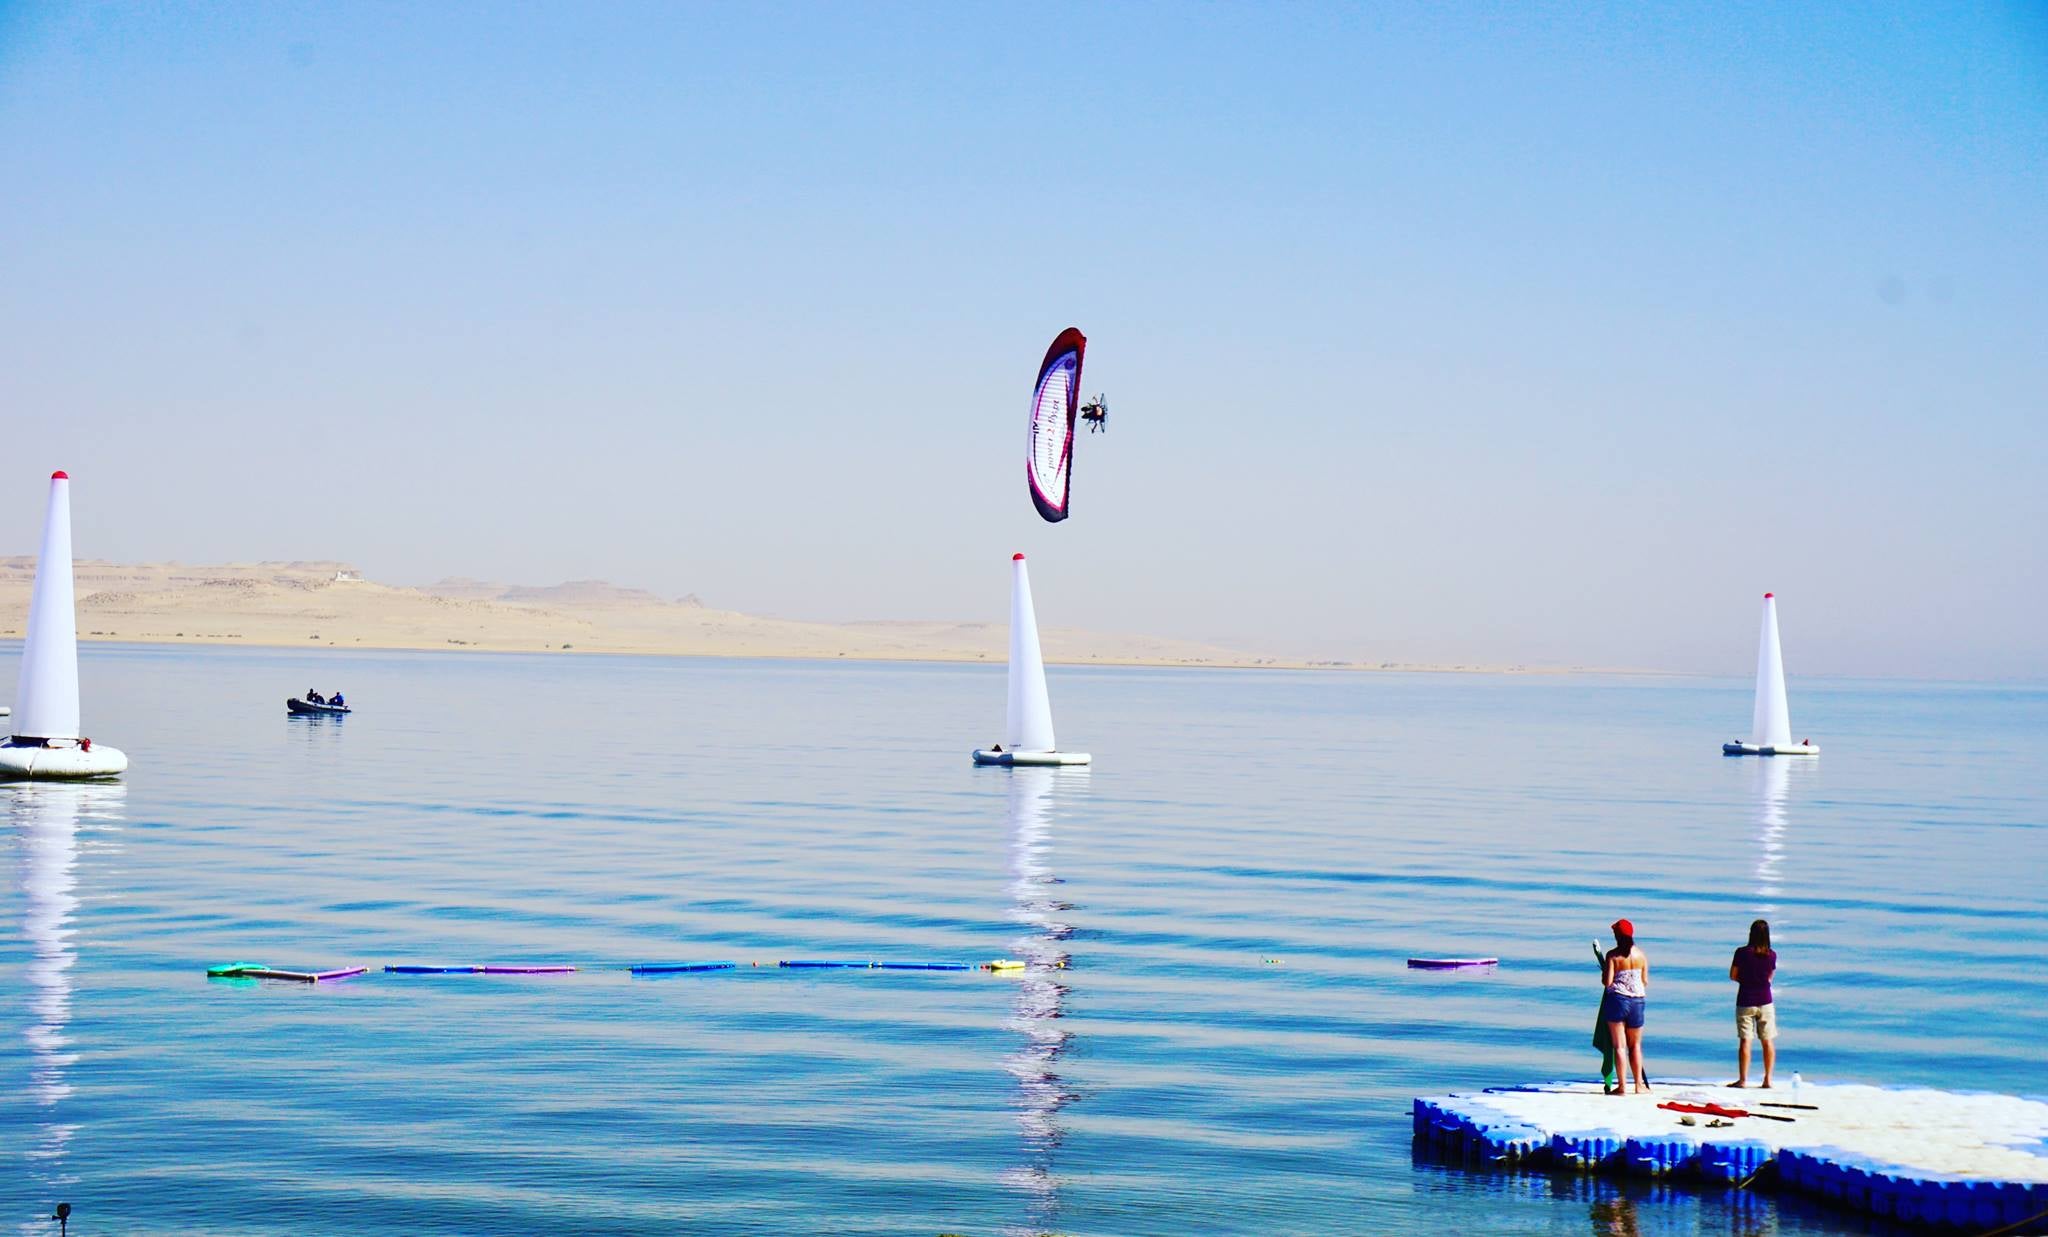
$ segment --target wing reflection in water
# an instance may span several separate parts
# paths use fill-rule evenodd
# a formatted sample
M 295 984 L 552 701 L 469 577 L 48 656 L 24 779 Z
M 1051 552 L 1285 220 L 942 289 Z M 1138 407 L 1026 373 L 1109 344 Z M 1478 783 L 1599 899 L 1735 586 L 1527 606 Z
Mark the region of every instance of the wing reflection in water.
M 1775 911 L 1774 900 L 1779 896 L 1786 845 L 1787 810 L 1794 780 L 1804 783 L 1812 774 L 1818 762 L 1794 757 L 1761 757 L 1752 759 L 1757 823 L 1757 843 L 1755 875 L 1757 897 L 1762 911 Z
M 29 1055 L 28 1101 L 38 1110 L 36 1140 L 25 1152 L 47 1187 L 69 1183 L 63 1172 L 63 1157 L 76 1127 L 64 1122 L 63 1102 L 72 1091 L 66 1075 L 77 1055 L 67 1049 L 75 955 L 70 922 L 79 900 L 75 895 L 79 824 L 120 819 L 126 789 L 118 784 L 15 783 L 0 787 L 0 799 L 12 828 L 23 900 L 23 938 L 30 953 L 25 971 L 28 1018 L 23 1030 Z
M 1004 1180 L 1027 1195 L 1027 1223 L 1021 1232 L 1038 1233 L 1053 1228 L 1060 1204 L 1053 1160 L 1064 1137 L 1058 1114 L 1076 1097 L 1058 1070 L 1072 1036 L 1062 1023 L 1067 987 L 1061 980 L 1072 929 L 1066 918 L 1071 905 L 1060 896 L 1061 882 L 1052 872 L 1050 857 L 1052 812 L 1060 797 L 1085 791 L 1089 775 L 1085 768 L 1018 768 L 1008 771 L 1008 813 L 1011 832 L 1012 916 L 1026 931 L 1011 947 L 1013 957 L 1028 964 L 1017 984 L 1012 1016 L 1005 1026 L 1022 1037 L 1018 1049 L 1004 1063 L 1019 1087 L 1016 1100 L 1023 1152 L 1023 1160 Z

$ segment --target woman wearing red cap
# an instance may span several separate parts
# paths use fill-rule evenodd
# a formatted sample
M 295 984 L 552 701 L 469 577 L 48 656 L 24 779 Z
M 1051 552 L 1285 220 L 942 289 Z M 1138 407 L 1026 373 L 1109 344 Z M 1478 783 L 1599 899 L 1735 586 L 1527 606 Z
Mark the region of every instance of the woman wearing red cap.
M 1646 955 L 1635 945 L 1633 924 L 1627 919 L 1619 919 L 1611 926 L 1617 945 L 1604 956 L 1602 1015 L 1621 1061 L 1613 1094 L 1622 1093 L 1620 1083 L 1628 1073 L 1633 1073 L 1635 1093 L 1650 1092 L 1641 1045 L 1649 968 Z

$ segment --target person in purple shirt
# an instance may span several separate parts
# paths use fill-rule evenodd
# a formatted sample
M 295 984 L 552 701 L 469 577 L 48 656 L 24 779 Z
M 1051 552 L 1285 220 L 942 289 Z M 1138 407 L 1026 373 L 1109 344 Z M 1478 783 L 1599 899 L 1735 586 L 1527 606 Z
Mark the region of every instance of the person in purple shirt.
M 1770 944 L 1770 930 L 1767 920 L 1757 919 L 1751 925 L 1748 944 L 1734 953 L 1729 973 L 1730 980 L 1738 984 L 1736 1000 L 1736 1026 L 1738 1037 L 1738 1079 L 1729 1085 L 1734 1088 L 1748 1087 L 1752 1039 L 1761 1040 L 1764 1072 L 1761 1086 L 1770 1089 L 1775 1062 L 1777 1029 L 1771 984 L 1778 959 Z

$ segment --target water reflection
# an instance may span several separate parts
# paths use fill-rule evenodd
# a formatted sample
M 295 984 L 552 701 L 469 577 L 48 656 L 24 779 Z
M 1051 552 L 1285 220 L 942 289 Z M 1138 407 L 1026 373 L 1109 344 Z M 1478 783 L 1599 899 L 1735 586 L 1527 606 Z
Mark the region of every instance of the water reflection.
M 1766 913 L 1776 910 L 1774 901 L 1779 895 L 1786 848 L 1787 810 L 1795 778 L 1802 784 L 1811 776 L 1817 762 L 1802 758 L 1754 758 L 1752 774 L 1756 807 L 1757 847 L 1754 873 L 1759 909 Z
M 1635 1200 L 1624 1195 L 1598 1197 L 1589 1207 L 1590 1231 L 1597 1237 L 1640 1237 L 1641 1229 Z
M 28 988 L 27 1017 L 23 1030 L 29 1056 L 28 1099 L 36 1110 L 34 1140 L 25 1153 L 47 1187 L 68 1183 L 63 1170 L 64 1155 L 76 1127 L 64 1120 L 64 1102 L 72 1090 L 67 1074 L 77 1057 L 68 1047 L 67 1028 L 71 1017 L 73 949 L 71 920 L 78 904 L 76 869 L 80 823 L 119 820 L 126 789 L 118 784 L 79 785 L 17 783 L 0 789 L 14 836 L 23 900 L 23 936 L 30 954 L 23 975 Z
M 1051 818 L 1059 797 L 1084 790 L 1089 776 L 1085 769 L 1019 768 L 1008 771 L 1008 814 L 1011 833 L 1011 916 L 1026 932 L 1011 945 L 1011 956 L 1028 964 L 1016 987 L 1012 1016 L 1006 1025 L 1021 1036 L 1020 1046 L 1004 1063 L 1019 1087 L 1016 1102 L 1023 1152 L 1023 1161 L 1004 1178 L 1028 1197 L 1024 1232 L 1039 1233 L 1055 1227 L 1060 1203 L 1053 1159 L 1064 1138 L 1058 1114 L 1076 1097 L 1058 1070 L 1072 1037 L 1062 1022 L 1068 986 L 1061 982 L 1072 928 L 1065 918 L 1072 905 L 1061 897 L 1061 883 L 1051 869 Z
M 338 741 L 346 723 L 346 715 L 308 714 L 287 714 L 286 723 L 292 731 L 304 735 L 308 745 L 324 745 Z

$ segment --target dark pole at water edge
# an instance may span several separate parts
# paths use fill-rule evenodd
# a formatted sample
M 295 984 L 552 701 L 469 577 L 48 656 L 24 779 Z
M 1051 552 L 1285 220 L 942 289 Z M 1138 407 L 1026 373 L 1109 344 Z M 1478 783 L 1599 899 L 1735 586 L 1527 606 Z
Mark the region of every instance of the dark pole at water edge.
M 61 1202 L 56 1205 L 56 1209 L 51 1218 L 57 1220 L 60 1224 L 60 1237 L 68 1233 L 68 1219 L 71 1213 L 71 1205 L 66 1202 Z

